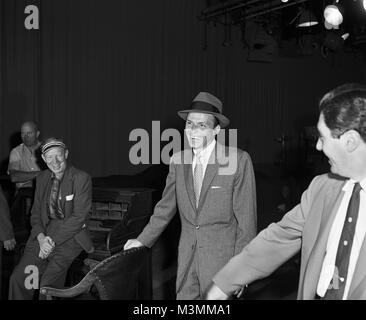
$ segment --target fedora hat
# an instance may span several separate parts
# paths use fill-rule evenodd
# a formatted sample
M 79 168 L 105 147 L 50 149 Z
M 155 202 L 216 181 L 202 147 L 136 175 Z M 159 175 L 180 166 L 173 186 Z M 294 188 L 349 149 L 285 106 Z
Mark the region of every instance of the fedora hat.
M 200 92 L 193 100 L 191 104 L 191 109 L 189 109 L 178 111 L 178 115 L 183 119 L 186 120 L 189 113 L 193 112 L 211 114 L 216 117 L 219 123 L 221 128 L 228 126 L 230 122 L 230 120 L 222 114 L 222 102 L 218 98 L 211 94 L 206 92 Z

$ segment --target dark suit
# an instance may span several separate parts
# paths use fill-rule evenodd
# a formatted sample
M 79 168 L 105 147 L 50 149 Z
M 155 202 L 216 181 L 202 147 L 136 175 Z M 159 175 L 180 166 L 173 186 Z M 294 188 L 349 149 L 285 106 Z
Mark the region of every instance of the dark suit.
M 256 194 L 254 174 L 251 159 L 247 153 L 238 149 L 229 148 L 217 144 L 211 155 L 203 180 L 198 208 L 196 208 L 193 182 L 192 165 L 192 150 L 187 150 L 173 155 L 162 198 L 156 206 L 149 223 L 137 239 L 146 246 L 151 247 L 171 220 L 178 209 L 181 220 L 182 228 L 178 251 L 178 266 L 176 286 L 178 299 L 193 299 L 202 298 L 204 292 L 210 283 L 214 274 L 233 256 L 241 251 L 242 249 L 256 234 Z M 222 174 L 224 153 L 230 154 L 231 163 L 237 164 L 235 170 L 227 174 Z
M 10 213 L 7 201 L 3 193 L 1 186 L 0 187 L 0 242 L 6 241 L 14 238 L 14 234 L 12 224 L 10 218 Z
M 71 166 L 67 166 L 63 178 L 60 185 L 61 203 L 61 207 L 65 216 L 64 220 L 54 219 L 50 220 L 48 214 L 48 199 L 50 194 L 51 182 L 51 170 L 46 170 L 37 176 L 34 204 L 32 210 L 31 220 L 32 230 L 25 249 L 23 257 L 15 269 L 10 279 L 9 299 L 31 299 L 33 295 L 33 290 L 25 288 L 24 282 L 28 274 L 25 274 L 25 268 L 29 265 L 34 265 L 38 267 L 40 276 L 40 286 L 48 285 L 59 287 L 63 287 L 65 278 L 68 268 L 74 259 L 79 255 L 83 248 L 87 251 L 92 250 L 92 243 L 85 230 L 85 225 L 87 217 L 91 208 L 92 200 L 92 187 L 90 175 Z M 41 233 L 48 236 L 55 242 L 55 248 L 46 260 L 38 257 L 40 247 L 36 236 Z
M 1 186 L 0 187 L 0 291 L 2 286 L 1 282 L 2 272 L 2 261 L 3 241 L 9 240 L 14 238 L 14 234 L 12 224 L 10 218 L 10 214 L 8 204 L 6 199 L 3 193 Z M 1 292 L 0 295 L 1 297 Z

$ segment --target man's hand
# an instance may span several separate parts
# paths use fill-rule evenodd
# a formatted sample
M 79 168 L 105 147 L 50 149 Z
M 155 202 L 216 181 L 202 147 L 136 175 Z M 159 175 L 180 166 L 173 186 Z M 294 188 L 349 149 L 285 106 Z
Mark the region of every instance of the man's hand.
M 127 250 L 133 248 L 141 247 L 144 245 L 141 242 L 136 239 L 129 239 L 124 246 L 124 250 Z
M 242 286 L 242 287 L 236 290 L 233 294 L 236 298 L 240 299 L 244 292 L 244 288 L 245 290 L 246 286 Z
M 10 239 L 3 242 L 3 247 L 4 245 L 5 250 L 10 251 L 14 249 L 16 244 L 16 240 L 13 238 L 14 239 Z
M 39 257 L 42 259 L 44 259 L 48 257 L 49 255 L 53 250 L 55 246 L 55 244 L 52 239 L 48 236 L 43 236 L 45 235 L 41 234 L 37 237 L 39 244 L 40 248 Z
M 229 296 L 219 288 L 216 284 L 212 283 L 212 284 L 207 291 L 205 298 L 207 300 L 228 300 L 229 298 Z

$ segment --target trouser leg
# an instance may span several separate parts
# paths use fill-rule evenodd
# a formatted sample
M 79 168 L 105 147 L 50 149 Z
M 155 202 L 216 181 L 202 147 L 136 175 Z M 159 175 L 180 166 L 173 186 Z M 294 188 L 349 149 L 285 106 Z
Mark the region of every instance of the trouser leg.
M 69 268 L 72 263 L 77 256 L 81 253 L 82 249 L 78 243 L 73 239 L 71 239 L 64 243 L 59 247 L 56 246 L 55 250 L 50 257 L 48 264 L 41 278 L 40 287 L 47 286 L 58 288 L 63 288 L 65 283 L 65 279 Z M 44 299 L 46 297 L 40 293 L 40 299 Z
M 198 277 L 198 264 L 196 254 L 195 255 L 188 271 L 187 272 L 187 276 L 185 281 L 177 293 L 177 300 L 197 300 L 201 299 L 200 286 L 199 280 Z
M 38 289 L 39 279 L 42 273 L 46 266 L 47 262 L 46 260 L 43 260 L 38 257 L 39 252 L 39 248 L 38 241 L 27 242 L 23 255 L 20 260 L 18 264 L 14 269 L 10 278 L 9 287 L 9 300 L 32 300 L 34 293 L 34 289 Z

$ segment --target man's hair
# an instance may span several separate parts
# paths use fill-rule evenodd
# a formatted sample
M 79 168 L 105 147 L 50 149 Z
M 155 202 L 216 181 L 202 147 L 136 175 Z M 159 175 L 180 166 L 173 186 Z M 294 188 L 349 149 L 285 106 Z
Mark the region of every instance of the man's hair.
M 26 121 L 24 122 L 23 122 L 21 126 L 23 127 L 26 123 L 27 124 L 33 127 L 33 128 L 36 132 L 40 130 L 39 129 L 38 124 L 34 121 Z
M 319 111 L 323 114 L 325 123 L 330 130 L 333 138 L 339 138 L 344 133 L 349 130 L 354 130 L 358 132 L 365 143 L 366 141 L 366 86 L 361 84 L 353 83 L 349 83 L 337 87 L 324 95 L 319 104 Z

